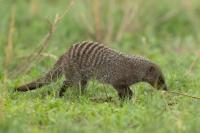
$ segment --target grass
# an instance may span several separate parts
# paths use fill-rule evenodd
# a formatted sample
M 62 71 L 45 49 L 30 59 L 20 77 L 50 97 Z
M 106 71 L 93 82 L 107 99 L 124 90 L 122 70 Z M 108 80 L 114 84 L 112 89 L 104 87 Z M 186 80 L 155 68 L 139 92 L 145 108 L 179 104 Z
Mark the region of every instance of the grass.
M 16 66 L 23 63 L 24 59 L 38 47 L 38 43 L 41 39 L 49 30 L 49 25 L 48 20 L 53 21 L 56 14 L 61 13 L 68 7 L 69 1 L 62 0 L 58 1 L 48 0 L 49 1 L 32 0 L 28 1 L 22 0 L 16 0 L 15 2 L 11 0 L 4 1 L 0 0 L 0 62 L 3 62 L 0 68 L 0 133 L 18 133 L 71 132 L 144 132 L 161 133 L 175 132 L 186 133 L 190 132 L 195 133 L 199 133 L 200 115 L 200 101 L 196 99 L 191 98 L 168 93 L 163 94 L 161 91 L 154 90 L 149 84 L 141 83 L 131 86 L 134 91 L 134 96 L 132 100 L 126 101 L 122 104 L 118 99 L 116 92 L 110 85 L 103 85 L 95 81 L 90 82 L 85 95 L 79 95 L 79 91 L 75 88 L 72 88 L 66 93 L 64 98 L 58 98 L 56 94 L 62 80 L 37 90 L 25 93 L 13 93 L 12 88 L 35 79 L 45 73 L 55 62 L 54 58 L 46 56 L 40 58 L 26 74 L 12 75 L 5 75 L 5 71 L 10 72 L 16 71 Z M 199 11 L 200 6 L 198 0 L 194 0 L 189 3 L 185 0 L 177 0 L 173 3 L 163 0 L 151 0 L 148 2 L 136 0 L 127 0 L 127 2 L 118 1 L 111 0 L 112 8 L 107 1 L 95 2 L 88 1 L 82 2 L 76 0 L 68 12 L 57 26 L 57 29 L 49 42 L 48 47 L 43 52 L 58 57 L 74 43 L 84 40 L 100 40 L 110 47 L 124 53 L 142 55 L 159 64 L 165 74 L 167 83 L 170 90 L 177 92 L 183 92 L 190 95 L 196 96 L 200 96 L 200 56 L 199 49 L 200 31 L 198 28 L 200 20 Z M 13 32 L 11 36 L 9 27 L 13 18 L 15 23 L 12 26 Z M 133 10 L 136 11 L 135 15 L 129 18 L 129 12 Z M 92 7 L 98 7 L 95 11 Z M 97 11 L 103 8 L 102 12 Z M 14 18 L 11 17 L 14 11 Z M 156 10 L 151 10 L 153 6 Z M 112 16 L 112 20 L 107 18 Z M 131 7 L 132 3 L 136 6 Z M 107 35 L 107 29 L 110 29 Z M 123 11 L 127 7 L 127 11 Z M 129 19 L 133 17 L 133 21 Z

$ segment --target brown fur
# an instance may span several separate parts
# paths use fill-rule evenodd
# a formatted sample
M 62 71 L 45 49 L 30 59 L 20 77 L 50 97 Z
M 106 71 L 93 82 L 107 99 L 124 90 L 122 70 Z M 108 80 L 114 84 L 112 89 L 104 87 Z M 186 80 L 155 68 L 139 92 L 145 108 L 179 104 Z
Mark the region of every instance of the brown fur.
M 21 91 L 26 91 L 36 89 L 48 84 L 57 79 L 63 74 L 65 77 L 65 81 L 64 81 L 59 93 L 60 96 L 63 96 L 64 92 L 65 92 L 66 88 L 80 84 L 81 84 L 81 90 L 84 91 L 87 84 L 88 80 L 95 79 L 103 83 L 107 84 L 111 84 L 117 91 L 120 98 L 123 99 L 126 97 L 131 98 L 132 96 L 132 92 L 129 87 L 133 84 L 140 82 L 145 82 L 149 83 L 154 87 L 158 89 L 163 88 L 161 89 L 167 90 L 167 86 L 166 86 L 164 77 L 160 69 L 157 65 L 146 59 L 142 57 L 134 56 L 129 56 L 115 51 L 96 42 L 81 42 L 83 43 L 78 43 L 72 46 L 69 51 L 62 55 L 54 66 L 54 68 L 43 77 L 37 80 L 25 85 L 19 87 L 14 90 Z

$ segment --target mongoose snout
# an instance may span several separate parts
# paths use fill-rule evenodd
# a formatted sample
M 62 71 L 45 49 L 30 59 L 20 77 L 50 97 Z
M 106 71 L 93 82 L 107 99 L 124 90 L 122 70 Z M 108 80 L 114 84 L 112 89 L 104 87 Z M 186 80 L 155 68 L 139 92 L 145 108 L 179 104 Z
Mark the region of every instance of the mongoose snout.
M 151 65 L 147 67 L 147 69 L 144 79 L 144 81 L 149 83 L 150 84 L 155 88 L 159 90 L 163 90 L 167 91 L 168 89 L 166 84 L 165 79 L 162 72 L 159 67 L 155 64 L 151 64 Z

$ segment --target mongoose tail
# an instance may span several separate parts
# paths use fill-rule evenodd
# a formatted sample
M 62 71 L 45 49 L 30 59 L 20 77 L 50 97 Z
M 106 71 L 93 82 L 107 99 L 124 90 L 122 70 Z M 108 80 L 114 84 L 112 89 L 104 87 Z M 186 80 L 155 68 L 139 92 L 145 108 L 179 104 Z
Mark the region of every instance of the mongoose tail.
M 23 92 L 36 89 L 39 88 L 40 88 L 45 85 L 47 85 L 54 81 L 55 81 L 62 76 L 63 72 L 62 61 L 63 63 L 63 56 L 65 55 L 61 56 L 55 64 L 53 68 L 54 69 L 52 69 L 42 77 L 36 80 L 29 83 L 13 89 L 16 91 L 20 91 Z

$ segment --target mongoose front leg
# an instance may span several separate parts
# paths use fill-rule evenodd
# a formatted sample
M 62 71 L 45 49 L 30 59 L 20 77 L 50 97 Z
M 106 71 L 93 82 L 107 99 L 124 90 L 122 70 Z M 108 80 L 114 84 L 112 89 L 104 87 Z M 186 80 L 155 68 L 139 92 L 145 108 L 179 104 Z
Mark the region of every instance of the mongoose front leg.
M 71 86 L 71 83 L 68 81 L 64 81 L 63 84 L 60 89 L 59 94 L 60 97 L 64 96 L 64 94 L 67 88 Z
M 84 94 L 86 90 L 86 88 L 88 81 L 86 80 L 81 80 L 81 94 Z
M 118 95 L 121 100 L 125 100 L 127 98 L 130 100 L 132 97 L 133 93 L 129 87 L 124 85 L 117 85 L 119 86 L 114 86 L 114 88 L 118 91 Z

